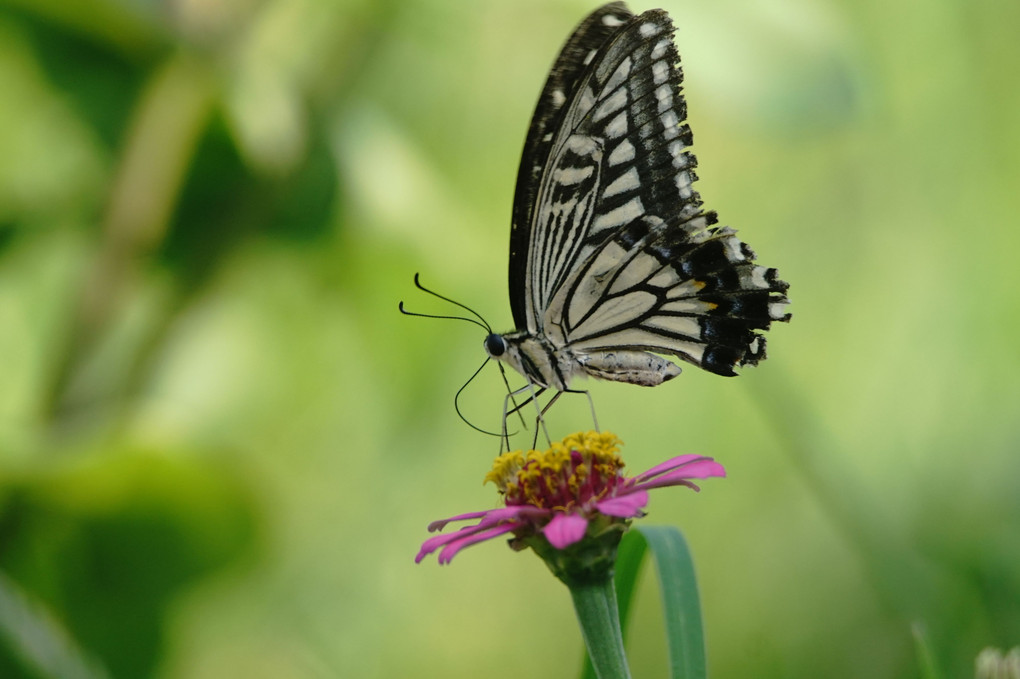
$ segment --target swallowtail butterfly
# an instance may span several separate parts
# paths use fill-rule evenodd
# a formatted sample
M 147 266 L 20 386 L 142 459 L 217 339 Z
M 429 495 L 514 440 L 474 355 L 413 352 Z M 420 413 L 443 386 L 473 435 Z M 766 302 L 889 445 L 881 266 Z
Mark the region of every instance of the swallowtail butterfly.
M 521 373 L 535 389 L 568 390 L 572 378 L 582 375 L 652 387 L 677 376 L 681 369 L 663 356 L 676 357 L 716 374 L 733 377 L 736 367 L 756 364 L 766 356 L 763 332 L 774 321 L 788 321 L 786 283 L 778 278 L 776 270 L 755 264 L 753 251 L 729 227 L 717 226 L 717 213 L 705 210 L 694 186 L 696 163 L 682 89 L 682 73 L 673 39 L 674 26 L 664 10 L 651 10 L 635 17 L 621 1 L 600 7 L 580 23 L 562 49 L 542 90 L 525 143 L 513 203 L 509 263 L 510 300 L 516 331 L 487 335 L 486 352 Z

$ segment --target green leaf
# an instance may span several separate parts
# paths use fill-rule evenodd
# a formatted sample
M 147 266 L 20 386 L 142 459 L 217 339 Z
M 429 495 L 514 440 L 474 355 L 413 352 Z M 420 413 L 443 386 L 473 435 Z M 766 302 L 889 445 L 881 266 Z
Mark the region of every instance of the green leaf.
M 657 568 L 670 658 L 670 676 L 676 679 L 703 679 L 707 676 L 706 655 L 701 611 L 693 560 L 687 544 L 679 530 L 670 526 L 651 526 L 634 529 L 645 538 L 654 557 Z
M 0 598 L 0 678 L 80 676 L 80 672 L 55 671 L 77 658 L 95 658 L 112 679 L 154 676 L 165 653 L 169 615 L 180 597 L 203 578 L 254 553 L 259 526 L 247 486 L 222 466 L 213 453 L 111 447 L 91 456 L 81 456 L 70 462 L 57 461 L 15 474 L 0 474 L 0 573 L 10 584 Z M 23 611 L 43 611 L 55 621 L 51 626 L 30 620 Z
M 941 679 L 942 675 L 940 671 L 933 651 L 929 642 L 927 632 L 923 624 L 919 622 L 915 622 L 912 626 L 912 633 L 914 638 L 916 655 L 922 679 Z
M 87 679 L 108 679 L 108 674 L 96 661 L 83 651 L 60 624 L 39 602 L 32 599 L 12 580 L 0 570 L 0 636 L 13 653 L 27 666 L 34 670 L 33 675 L 46 678 Z M 7 677 L 14 668 L 5 668 Z
M 656 566 L 662 602 L 670 661 L 670 677 L 674 679 L 705 679 L 707 675 L 706 655 L 701 610 L 692 557 L 686 542 L 678 528 L 667 526 L 650 526 L 632 529 L 625 535 L 620 545 L 616 563 L 615 580 L 621 627 L 625 638 L 634 588 L 646 552 L 650 549 Z M 581 675 L 582 679 L 594 679 L 595 674 L 587 657 Z

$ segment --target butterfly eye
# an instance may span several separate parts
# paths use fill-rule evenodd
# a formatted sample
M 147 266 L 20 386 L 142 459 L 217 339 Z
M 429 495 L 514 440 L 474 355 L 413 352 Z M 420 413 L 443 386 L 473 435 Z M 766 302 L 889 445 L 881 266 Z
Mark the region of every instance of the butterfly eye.
M 488 354 L 493 358 L 497 358 L 505 352 L 507 347 L 506 343 L 502 336 L 494 333 L 487 336 L 485 340 L 485 347 Z

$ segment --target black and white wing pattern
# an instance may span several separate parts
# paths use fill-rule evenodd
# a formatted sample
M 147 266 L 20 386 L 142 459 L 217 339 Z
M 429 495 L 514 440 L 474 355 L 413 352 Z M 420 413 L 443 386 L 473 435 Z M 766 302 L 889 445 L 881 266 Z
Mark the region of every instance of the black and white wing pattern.
M 719 375 L 736 375 L 735 368 L 765 359 L 765 339 L 760 334 L 774 321 L 788 321 L 786 285 L 774 270 L 754 263 L 754 253 L 711 211 L 704 211 L 694 183 L 697 178 L 678 55 L 673 42 L 674 27 L 665 11 L 653 10 L 635 16 L 619 1 L 593 11 L 575 30 L 559 54 L 540 97 L 524 147 L 513 208 L 509 268 L 510 300 L 517 331 L 486 338 L 488 354 L 508 363 L 535 385 L 566 390 L 572 377 L 582 374 L 652 387 L 677 375 L 681 369 L 662 356 L 676 357 Z

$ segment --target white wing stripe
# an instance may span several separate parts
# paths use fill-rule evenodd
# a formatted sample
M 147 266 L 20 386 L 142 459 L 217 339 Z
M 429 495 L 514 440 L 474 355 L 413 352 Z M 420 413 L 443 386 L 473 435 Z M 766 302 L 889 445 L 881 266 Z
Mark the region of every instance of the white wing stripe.
M 607 186 L 602 197 L 607 197 L 634 190 L 640 187 L 641 182 L 636 168 L 632 166 L 627 171 L 612 182 Z
M 667 291 L 667 299 L 673 299 L 694 297 L 705 287 L 704 283 L 694 280 L 686 280 L 679 284 L 679 276 L 671 266 L 664 269 L 664 273 L 670 273 L 675 283 L 669 284 L 674 286 Z
M 682 171 L 676 175 L 675 182 L 676 187 L 682 200 L 688 200 L 693 195 L 692 178 L 689 171 Z
M 596 102 L 594 94 L 590 86 L 586 86 L 577 104 L 577 114 L 578 119 L 582 118 L 589 113 Z
M 648 22 L 642 24 L 639 28 L 639 32 L 642 37 L 646 38 L 654 36 L 661 32 L 661 28 L 655 24 Z
M 595 110 L 593 116 L 593 121 L 597 122 L 603 119 L 624 107 L 627 103 L 627 90 L 623 87 L 619 87 L 614 93 L 604 100 Z
M 595 258 L 581 273 L 580 283 L 569 300 L 569 306 L 567 310 L 567 321 L 571 327 L 577 324 L 605 294 L 605 282 L 607 274 L 618 266 L 627 253 L 618 243 L 610 241 Z
M 672 139 L 679 135 L 679 124 L 676 112 L 673 110 L 669 110 L 659 116 L 664 128 L 664 136 L 668 139 Z
M 628 127 L 628 120 L 627 111 L 625 110 L 619 113 L 607 126 L 605 130 L 606 134 L 609 138 L 617 138 L 624 135 L 627 131 Z
M 634 287 L 649 279 L 656 272 L 663 267 L 660 261 L 650 255 L 641 252 L 630 261 L 616 278 L 609 290 L 609 294 L 617 294 L 628 288 Z
M 658 86 L 655 92 L 658 103 L 658 112 L 662 113 L 672 108 L 673 104 L 672 88 L 668 83 Z
M 600 304 L 592 310 L 582 323 L 571 331 L 572 336 L 584 337 L 606 332 L 616 327 L 633 324 L 635 320 L 653 308 L 657 301 L 656 295 L 642 291 L 635 291 L 624 295 L 610 298 Z
M 594 171 L 594 167 L 590 165 L 578 168 L 564 168 L 556 169 L 553 174 L 553 179 L 558 183 L 565 186 L 574 185 L 579 183 L 591 176 Z
M 604 91 L 612 91 L 624 84 L 629 76 L 632 63 L 631 57 L 626 57 L 620 64 L 614 73 L 610 78 L 604 87 Z
M 752 269 L 750 279 L 745 281 L 742 280 L 742 283 L 751 287 L 761 289 L 766 289 L 770 287 L 765 275 L 768 270 L 764 267 L 755 265 Z
M 629 140 L 623 139 L 612 151 L 607 159 L 610 166 L 618 165 L 625 162 L 632 161 L 635 157 L 635 149 Z
M 618 227 L 628 223 L 636 219 L 644 214 L 644 209 L 640 197 L 635 197 L 623 205 L 607 213 L 602 214 L 597 217 L 592 224 L 592 233 L 598 232 L 604 229 Z
M 602 336 L 571 342 L 571 348 L 577 351 L 593 351 L 612 348 L 626 348 L 630 349 L 643 348 L 665 354 L 673 354 L 682 353 L 700 364 L 705 349 L 705 345 L 695 340 L 687 341 L 670 338 L 645 330 L 640 327 L 628 327 Z
M 659 85 L 667 81 L 670 69 L 668 64 L 664 61 L 660 60 L 652 64 L 652 69 L 654 84 Z
M 697 318 L 688 316 L 656 316 L 649 319 L 642 324 L 645 327 L 652 329 L 658 329 L 668 333 L 672 333 L 689 337 L 696 338 L 700 337 L 701 329 L 700 323 Z
M 671 312 L 687 314 L 703 315 L 716 307 L 714 303 L 709 302 L 695 298 L 689 298 L 668 302 L 662 305 L 661 310 Z

